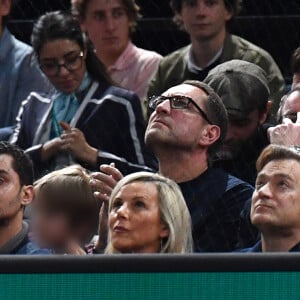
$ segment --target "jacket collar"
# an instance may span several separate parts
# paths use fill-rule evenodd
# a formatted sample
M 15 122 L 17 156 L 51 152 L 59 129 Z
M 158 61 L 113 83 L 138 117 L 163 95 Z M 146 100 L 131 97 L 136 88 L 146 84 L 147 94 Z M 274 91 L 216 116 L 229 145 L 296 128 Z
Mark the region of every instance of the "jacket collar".
M 13 46 L 14 37 L 13 36 L 8 30 L 5 26 L 2 34 L 0 38 L 0 61 L 6 60 L 5 59 L 7 55 L 10 51 Z

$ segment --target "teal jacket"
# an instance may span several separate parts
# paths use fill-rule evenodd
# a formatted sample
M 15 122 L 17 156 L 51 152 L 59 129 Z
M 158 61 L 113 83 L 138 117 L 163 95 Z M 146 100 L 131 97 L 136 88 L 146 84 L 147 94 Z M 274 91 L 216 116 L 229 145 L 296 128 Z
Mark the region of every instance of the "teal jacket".
M 285 83 L 283 77 L 279 68 L 269 53 L 261 48 L 240 37 L 234 35 L 228 34 L 224 42 L 223 51 L 219 60 L 219 64 L 234 59 L 244 60 L 256 64 L 266 71 L 270 90 L 271 92 L 270 99 L 273 103 L 271 111 L 271 115 L 275 116 L 278 109 L 280 100 L 284 93 L 285 87 Z M 171 87 L 179 84 L 188 79 L 198 79 L 196 74 L 189 71 L 187 65 L 187 59 L 191 44 L 168 55 L 161 60 L 159 67 L 150 84 L 148 92 L 148 96 L 159 95 Z

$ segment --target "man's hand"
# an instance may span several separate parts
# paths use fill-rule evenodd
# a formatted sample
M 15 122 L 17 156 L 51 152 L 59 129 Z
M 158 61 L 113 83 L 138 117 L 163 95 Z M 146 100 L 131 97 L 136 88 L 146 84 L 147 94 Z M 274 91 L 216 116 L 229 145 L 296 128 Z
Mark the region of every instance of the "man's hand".
M 88 163 L 94 166 L 97 162 L 98 150 L 90 146 L 87 142 L 83 133 L 78 128 L 73 128 L 68 124 L 64 122 L 59 122 L 64 131 L 61 135 L 62 145 L 61 150 L 69 153 L 73 155 L 77 159 Z
M 293 123 L 290 119 L 286 118 L 284 118 L 282 124 L 278 125 L 274 127 L 270 127 L 268 130 L 269 139 L 271 144 L 275 144 L 287 146 L 287 147 L 292 146 L 300 146 L 300 112 L 297 113 L 297 118 L 296 123 Z

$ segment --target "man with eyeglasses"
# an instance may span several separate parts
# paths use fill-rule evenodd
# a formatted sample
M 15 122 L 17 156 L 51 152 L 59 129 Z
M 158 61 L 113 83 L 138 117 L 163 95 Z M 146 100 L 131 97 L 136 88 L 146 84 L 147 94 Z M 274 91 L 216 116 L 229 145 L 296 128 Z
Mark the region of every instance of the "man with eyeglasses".
M 153 151 L 159 162 L 159 172 L 177 182 L 181 188 L 192 217 L 195 252 L 220 252 L 233 251 L 238 243 L 244 246 L 253 244 L 255 240 L 255 235 L 252 231 L 251 227 L 247 227 L 248 233 L 248 241 L 240 242 L 239 237 L 239 229 L 245 225 L 240 223 L 240 214 L 246 201 L 252 198 L 253 188 L 248 184 L 232 176 L 220 169 L 210 168 L 210 159 L 221 145 L 226 135 L 227 123 L 227 117 L 225 108 L 217 94 L 206 84 L 196 81 L 187 81 L 182 84 L 171 88 L 158 97 L 154 97 L 150 100 L 149 105 L 153 112 L 150 117 L 145 136 L 146 143 Z M 112 188 L 122 176 L 113 166 L 101 166 L 102 173 L 94 174 L 92 184 L 97 190 L 96 195 L 101 199 L 107 201 Z M 102 212 L 106 211 L 103 207 Z

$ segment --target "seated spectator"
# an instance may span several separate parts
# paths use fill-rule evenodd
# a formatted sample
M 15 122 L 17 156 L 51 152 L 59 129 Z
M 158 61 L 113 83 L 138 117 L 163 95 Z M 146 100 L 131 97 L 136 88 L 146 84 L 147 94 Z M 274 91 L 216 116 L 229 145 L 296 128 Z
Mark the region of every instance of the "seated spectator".
M 28 234 L 29 230 L 29 225 L 23 221 L 23 212 L 25 207 L 31 203 L 33 196 L 33 168 L 30 159 L 26 156 L 22 150 L 15 146 L 4 142 L 0 142 L 0 226 L 0 254 L 51 254 L 48 250 L 39 249 L 29 238 Z
M 13 0 L 0 0 L 0 85 L 0 106 L 3 108 L 0 113 L 0 140 L 7 140 L 13 130 L 12 127 L 15 123 L 16 116 L 22 101 L 25 100 L 31 91 L 36 91 L 42 93 L 50 92 L 52 89 L 51 85 L 48 81 L 42 74 L 39 68 L 36 60 L 32 58 L 32 48 L 28 45 L 18 40 L 11 34 L 6 26 L 13 3 Z
M 192 218 L 193 236 L 195 251 L 202 252 L 223 252 L 235 250 L 238 242 L 242 246 L 253 245 L 256 239 L 256 233 L 248 222 L 241 223 L 240 214 L 247 200 L 252 198 L 253 188 L 248 184 L 230 175 L 221 169 L 215 169 L 210 166 L 209 161 L 221 145 L 226 136 L 227 122 L 226 110 L 219 96 L 206 84 L 196 81 L 187 81 L 180 85 L 175 86 L 164 92 L 162 96 L 154 98 L 150 101 L 150 106 L 153 111 L 145 135 L 146 144 L 153 150 L 159 162 L 159 172 L 179 184 Z M 110 191 L 123 176 L 115 167 L 106 165 L 101 167 L 102 173 L 92 175 L 92 185 L 96 188 L 98 197 L 107 202 Z M 247 233 L 244 240 L 240 240 L 240 230 Z
M 112 192 L 109 204 L 109 224 L 108 245 L 105 253 L 187 253 L 192 252 L 193 248 L 192 243 L 191 220 L 186 204 L 179 188 L 175 182 L 160 175 L 144 172 L 138 172 L 124 177 L 116 186 Z
M 293 76 L 292 85 L 292 89 L 294 89 L 297 84 L 300 83 L 300 47 L 293 52 L 291 62 L 291 69 Z
M 82 29 L 87 33 L 95 48 L 97 57 L 104 63 L 111 77 L 116 83 L 125 88 L 133 91 L 143 100 L 146 96 L 151 77 L 154 75 L 162 56 L 155 52 L 136 47 L 130 40 L 130 34 L 134 31 L 139 15 L 139 7 L 134 0 L 115 0 L 111 1 L 101 0 L 72 0 L 72 13 L 77 17 L 81 24 Z
M 264 124 L 270 110 L 269 91 L 268 82 L 265 73 L 261 68 L 254 64 L 239 60 L 232 60 L 219 65 L 211 70 L 205 80 L 206 83 L 210 85 L 221 98 L 227 110 L 229 124 L 227 134 L 223 145 L 217 154 L 214 163 L 215 166 L 220 167 L 229 173 L 248 182 L 253 185 L 256 178 L 256 172 L 255 163 L 262 150 L 269 144 L 267 129 L 270 125 Z
M 247 250 L 251 252 L 296 252 L 300 251 L 300 189 L 299 185 L 300 177 L 300 153 L 298 149 L 275 145 L 269 145 L 262 153 L 258 159 L 257 164 L 258 175 L 252 200 L 251 213 L 251 221 L 261 232 L 261 240 L 252 248 Z
M 284 92 L 285 84 L 283 77 L 277 65 L 269 53 L 246 40 L 240 37 L 231 34 L 227 32 L 227 24 L 234 16 L 238 14 L 241 8 L 241 0 L 216 0 L 212 1 L 202 0 L 171 0 L 171 5 L 174 12 L 177 23 L 186 30 L 189 35 L 191 40 L 191 44 L 168 55 L 161 61 L 157 72 L 150 84 L 148 95 L 159 95 L 167 89 L 188 79 L 194 79 L 202 81 L 207 75 L 209 71 L 219 64 L 234 59 L 239 59 L 254 63 L 261 67 L 266 73 L 270 89 L 270 98 L 273 102 L 271 114 L 275 116 L 279 106 L 279 102 Z
M 78 166 L 71 166 L 63 169 L 51 172 L 40 179 L 34 184 L 35 192 L 35 196 L 33 204 L 33 230 L 34 236 L 38 245 L 52 250 L 55 254 L 62 254 L 66 253 L 73 254 L 81 254 L 85 246 L 91 239 L 97 230 L 99 209 L 96 198 L 93 196 L 93 192 L 89 184 L 90 177 L 82 167 Z
M 272 127 L 268 129 L 269 138 L 271 143 L 274 144 L 289 146 L 300 146 L 300 86 L 298 83 L 295 88 L 282 98 L 280 106 L 278 113 L 278 119 L 279 125 Z
M 155 166 L 154 157 L 146 151 L 143 139 L 145 126 L 139 99 L 136 95 L 126 90 L 112 86 L 111 81 L 103 67 L 87 44 L 77 21 L 69 14 L 57 11 L 42 15 L 34 26 L 32 36 L 32 44 L 42 70 L 57 90 L 53 98 L 47 98 L 40 94 L 33 92 L 22 106 L 19 113 L 18 122 L 13 135 L 11 141 L 27 151 L 32 158 L 39 175 L 75 163 L 79 163 L 90 169 L 96 169 L 99 164 L 109 160 L 115 159 L 120 165 L 127 161 L 133 164 Z

